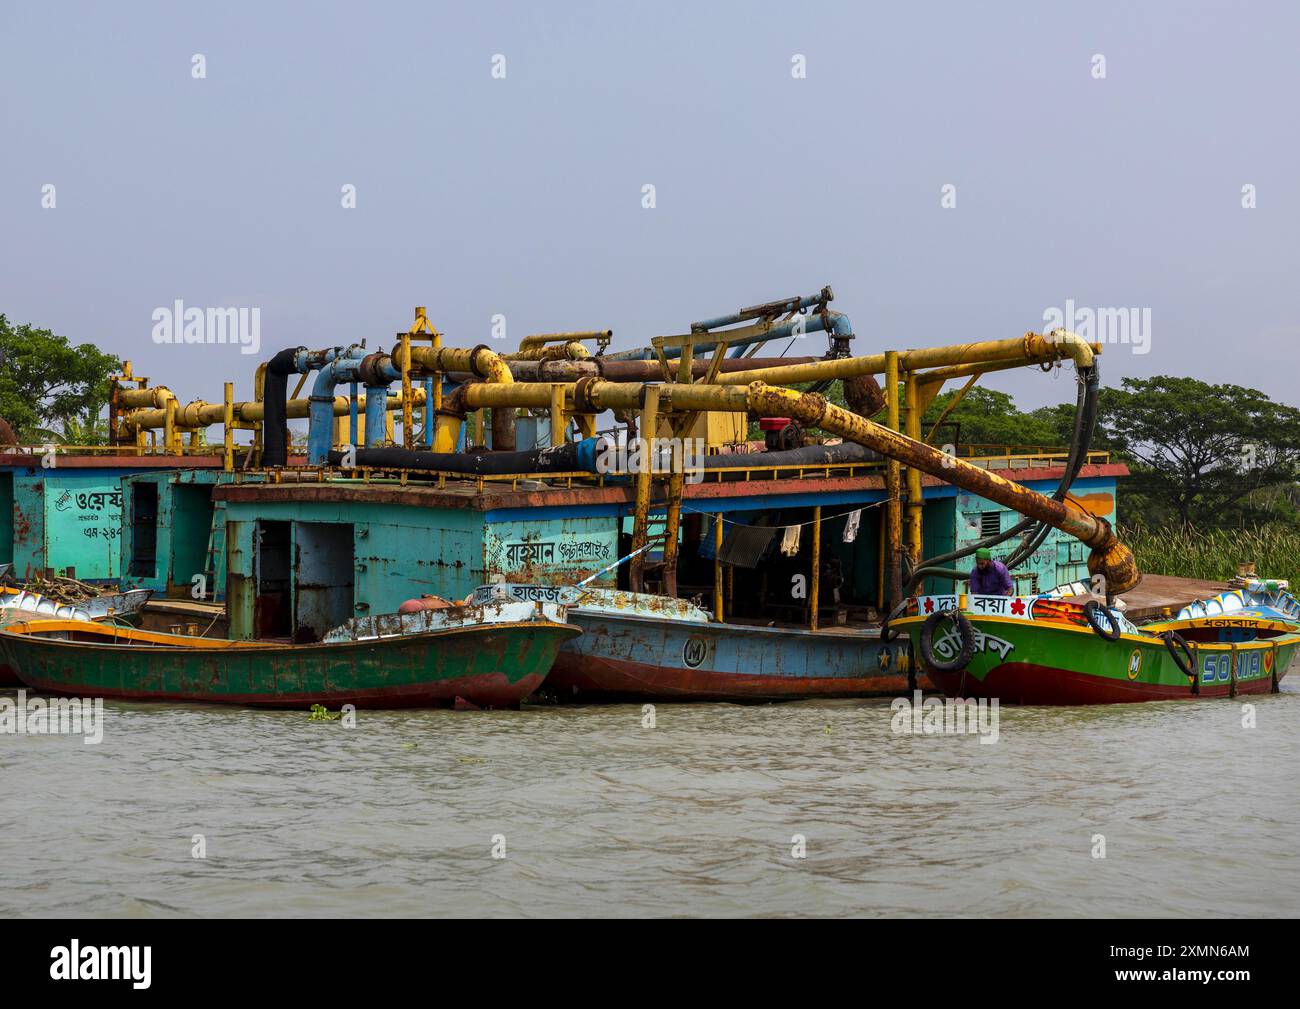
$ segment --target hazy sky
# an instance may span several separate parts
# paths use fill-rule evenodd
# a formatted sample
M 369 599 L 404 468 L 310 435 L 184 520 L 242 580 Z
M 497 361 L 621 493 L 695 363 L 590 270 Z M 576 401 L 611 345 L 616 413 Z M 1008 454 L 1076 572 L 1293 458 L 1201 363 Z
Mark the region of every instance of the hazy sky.
M 504 314 L 511 348 L 526 332 L 612 327 L 618 349 L 745 305 L 832 286 L 864 352 L 1017 336 L 1043 327 L 1044 310 L 1066 306 L 1150 309 L 1150 353 L 1112 345 L 1102 359 L 1104 379 L 1169 372 L 1247 384 L 1299 405 L 1300 329 L 1295 298 L 1300 262 L 1300 154 L 1295 105 L 1300 89 L 1300 6 L 1288 3 L 887 3 L 615 3 L 79 4 L 0 2 L 0 312 L 112 350 L 183 398 L 219 399 L 223 379 L 247 397 L 255 362 L 288 345 L 388 344 L 422 303 L 453 346 L 488 342 L 491 316 Z M 151 313 L 179 298 L 187 305 L 260 307 L 262 354 L 244 357 L 233 347 L 156 346 Z M 1029 406 L 1074 399 L 1070 383 L 1022 369 L 989 381 Z M 813 334 L 795 352 L 821 353 L 825 339 Z M 356 209 L 342 208 L 342 186 L 356 186 Z M 642 185 L 655 185 L 655 208 L 643 208 Z M 1255 186 L 1255 209 L 1242 208 L 1244 185 Z M 55 185 L 55 208 L 42 208 L 44 185 Z M 492 77 L 494 55 L 505 56 L 505 79 Z M 940 205 L 945 185 L 955 186 L 956 207 Z M 204 56 L 206 78 L 193 77 L 193 55 Z

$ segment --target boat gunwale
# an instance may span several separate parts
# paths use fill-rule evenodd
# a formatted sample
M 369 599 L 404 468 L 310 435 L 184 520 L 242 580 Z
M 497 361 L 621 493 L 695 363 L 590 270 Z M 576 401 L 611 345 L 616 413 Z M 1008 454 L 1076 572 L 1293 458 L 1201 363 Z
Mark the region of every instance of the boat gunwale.
M 986 622 L 1091 635 L 1096 634 L 1091 628 L 1063 622 L 1044 620 L 1030 620 L 993 614 L 983 614 L 962 610 L 962 614 L 973 624 Z M 1288 625 L 1287 631 L 1275 637 L 1239 642 L 1189 642 L 1201 650 L 1238 650 L 1269 649 L 1287 643 L 1300 642 L 1300 627 Z M 1164 642 L 1157 632 L 1135 635 L 1124 630 L 1119 637 L 1106 643 L 1117 644 L 1124 641 L 1156 646 L 1164 646 Z M 889 627 L 903 631 L 917 630 L 930 614 L 896 618 Z
M 217 654 L 255 652 L 259 654 L 289 652 L 300 655 L 325 649 L 336 651 L 352 646 L 362 646 L 386 642 L 415 642 L 461 632 L 475 633 L 492 630 L 537 629 L 565 629 L 581 635 L 581 629 L 569 624 L 543 618 L 534 620 L 471 624 L 414 633 L 367 637 L 335 642 L 312 642 L 308 643 L 243 641 L 198 638 L 136 629 L 112 628 L 105 625 L 72 620 L 24 621 L 0 627 L 0 642 L 6 641 L 6 635 L 16 640 L 77 649 L 109 649 L 131 653 L 153 655 L 174 653 L 191 655 L 199 651 Z M 84 633 L 103 633 L 103 641 L 73 641 L 45 636 L 43 632 L 69 630 Z M 30 629 L 31 624 L 58 624 L 67 626 Z M 163 639 L 161 643 L 145 643 L 134 638 Z M 115 635 L 104 633 L 111 630 L 128 633 Z M 113 640 L 116 636 L 126 640 Z

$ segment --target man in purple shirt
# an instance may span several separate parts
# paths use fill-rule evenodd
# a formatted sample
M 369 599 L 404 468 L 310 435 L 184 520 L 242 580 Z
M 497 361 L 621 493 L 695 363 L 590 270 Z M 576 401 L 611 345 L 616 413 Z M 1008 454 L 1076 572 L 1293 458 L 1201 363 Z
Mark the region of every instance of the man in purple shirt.
M 980 548 L 976 553 L 976 565 L 970 574 L 969 585 L 971 594 L 1010 596 L 1014 594 L 1013 581 L 1007 568 L 1001 561 L 993 558 L 989 548 Z

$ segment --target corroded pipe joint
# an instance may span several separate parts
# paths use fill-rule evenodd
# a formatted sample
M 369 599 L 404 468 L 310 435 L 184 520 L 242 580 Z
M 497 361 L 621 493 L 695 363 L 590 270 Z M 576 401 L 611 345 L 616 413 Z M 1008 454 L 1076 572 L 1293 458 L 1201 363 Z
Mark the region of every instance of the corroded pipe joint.
M 466 383 L 456 387 L 449 393 L 444 396 L 441 407 L 436 411 L 436 415 L 453 417 L 463 421 L 469 412 L 469 408 L 466 401 L 466 394 L 468 387 L 473 383 Z
M 852 411 L 863 418 L 870 418 L 886 406 L 886 397 L 876 379 L 870 375 L 858 375 L 843 379 L 843 389 L 846 402 Z
M 589 394 L 593 382 L 600 381 L 594 377 L 585 377 L 580 379 L 575 383 L 573 392 L 574 412 L 584 414 L 601 412 L 592 401 Z
M 391 359 L 389 355 L 381 352 L 375 352 L 364 357 L 358 366 L 357 373 L 359 382 L 368 387 L 388 386 L 389 381 L 385 373 L 391 366 Z
M 490 365 L 489 360 L 483 357 L 484 353 L 496 356 L 486 344 L 480 344 L 471 349 L 470 356 L 470 362 L 473 372 L 480 377 L 486 379 L 490 377 Z
M 1093 548 L 1088 560 L 1088 570 L 1093 576 L 1100 575 L 1103 579 L 1103 588 L 1107 596 L 1118 595 L 1128 591 L 1137 586 L 1141 580 L 1135 557 L 1130 549 L 1114 537 L 1112 532 L 1108 545 Z

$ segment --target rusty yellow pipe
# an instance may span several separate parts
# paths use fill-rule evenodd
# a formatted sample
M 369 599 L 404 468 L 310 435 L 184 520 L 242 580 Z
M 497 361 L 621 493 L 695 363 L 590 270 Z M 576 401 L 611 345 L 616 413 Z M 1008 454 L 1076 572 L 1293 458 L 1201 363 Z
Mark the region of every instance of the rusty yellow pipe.
M 684 480 L 684 459 L 680 464 L 674 466 L 670 474 L 668 484 L 667 509 L 664 536 L 664 593 L 671 597 L 677 597 L 677 572 L 680 520 Z
M 225 404 L 198 400 L 173 409 L 175 426 L 185 430 L 205 427 L 225 422 Z M 126 427 L 136 430 L 163 429 L 166 425 L 168 409 L 136 409 L 124 416 L 122 421 Z M 233 420 L 240 422 L 252 423 L 264 421 L 266 404 L 261 401 L 245 401 L 232 404 Z M 310 399 L 287 400 L 286 418 L 305 418 L 309 416 Z M 349 399 L 345 395 L 334 398 L 334 413 L 337 417 L 350 413 Z M 401 409 L 402 399 L 400 395 L 389 395 L 388 410 Z M 424 403 L 425 394 L 422 388 L 413 389 L 413 406 Z M 364 409 L 366 398 L 363 393 L 359 397 L 359 408 Z
M 470 349 L 433 347 L 411 347 L 409 352 L 411 370 L 426 375 L 436 376 L 452 372 L 470 372 L 493 384 L 508 385 L 513 383 L 513 377 L 506 361 L 485 346 Z M 403 350 L 400 346 L 394 350 L 393 363 L 400 370 Z
M 962 488 L 1059 529 L 1090 546 L 1089 572 L 1103 576 L 1106 594 L 1118 595 L 1136 586 L 1141 579 L 1132 552 L 1117 539 L 1109 523 L 1068 500 L 1059 502 L 1004 478 L 834 406 L 819 395 L 774 388 L 757 383 L 748 389 L 748 408 L 760 416 L 786 416 L 866 446 Z
M 521 355 L 527 351 L 553 343 L 576 343 L 583 340 L 609 340 L 612 336 L 612 330 L 606 330 L 597 331 L 581 331 L 561 332 L 546 334 L 535 334 L 526 336 L 521 340 L 519 350 Z
M 227 472 L 233 471 L 234 431 L 233 390 L 233 383 L 227 382 L 224 386 L 223 394 L 224 398 L 223 407 L 223 469 Z
M 516 361 L 583 360 L 590 358 L 590 352 L 582 343 L 571 341 L 567 343 L 548 346 L 535 346 L 524 348 L 517 352 L 501 355 L 508 362 Z
M 909 467 L 906 473 L 907 500 L 906 517 L 907 546 L 913 565 L 921 560 L 923 553 L 923 495 L 921 471 L 915 467 Z M 916 372 L 908 372 L 904 379 L 906 394 L 906 413 L 904 431 L 908 438 L 918 442 L 922 441 L 921 428 L 921 416 L 923 408 L 920 403 Z
M 1070 501 L 1057 501 L 829 403 L 823 396 L 754 383 L 746 388 L 730 385 L 681 385 L 646 386 L 639 383 L 612 383 L 595 381 L 577 383 L 571 390 L 577 412 L 640 408 L 653 392 L 657 409 L 749 411 L 761 416 L 791 417 L 807 428 L 815 427 L 857 443 L 1059 529 L 1092 547 L 1088 570 L 1105 577 L 1108 593 L 1121 594 L 1141 581 L 1131 551 L 1117 540 L 1109 524 Z M 543 385 L 492 386 L 481 383 L 467 387 L 466 400 L 472 406 L 508 405 L 542 407 L 549 405 L 550 388 Z
M 631 549 L 634 555 L 630 561 L 629 578 L 630 589 L 634 592 L 642 592 L 644 587 L 644 554 L 640 552 L 647 542 L 653 462 L 652 453 L 654 433 L 657 429 L 661 386 L 652 385 L 644 387 L 641 408 L 640 424 L 641 440 L 640 446 L 641 466 L 636 475 L 634 525 Z
M 119 389 L 117 393 L 117 402 L 120 409 L 131 410 L 143 408 L 154 408 L 165 411 L 167 402 L 177 400 L 173 392 L 165 386 L 136 389 Z
M 900 372 L 995 361 L 1043 362 L 1069 358 L 1080 368 L 1091 367 L 1094 361 L 1094 347 L 1076 335 L 1060 329 L 1048 334 L 1027 333 L 1022 337 L 1008 340 L 980 342 L 897 352 Z M 884 374 L 886 367 L 886 354 L 860 356 L 812 363 L 721 374 L 716 381 L 722 385 L 742 385 L 756 380 L 771 385 L 791 385 L 828 379 L 839 379 L 868 374 Z
M 901 505 L 902 489 L 901 466 L 897 457 L 889 457 L 886 466 L 886 514 L 889 542 L 889 594 L 891 606 L 896 606 L 900 601 L 902 585 L 901 550 L 902 538 Z M 886 398 L 886 424 L 889 430 L 896 432 L 900 429 L 899 375 L 899 353 L 892 351 L 885 353 Z

